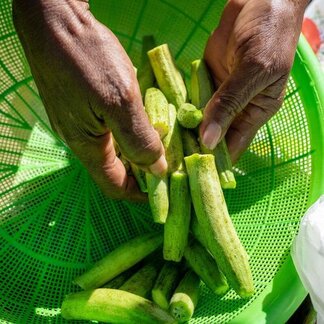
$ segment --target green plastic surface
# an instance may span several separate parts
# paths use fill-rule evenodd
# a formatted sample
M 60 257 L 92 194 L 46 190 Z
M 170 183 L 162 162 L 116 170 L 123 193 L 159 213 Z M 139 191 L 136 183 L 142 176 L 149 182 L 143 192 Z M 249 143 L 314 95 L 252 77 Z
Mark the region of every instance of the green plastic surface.
M 0 322 L 25 323 L 63 323 L 59 309 L 64 295 L 78 289 L 71 283 L 73 278 L 80 274 L 95 261 L 123 242 L 154 227 L 148 206 L 123 202 L 114 202 L 104 197 L 79 162 L 65 145 L 53 134 L 25 60 L 11 20 L 11 0 L 2 0 L 0 4 Z M 214 295 L 205 287 L 192 323 L 283 323 L 289 318 L 305 296 L 305 292 L 294 269 L 289 252 L 301 218 L 307 208 L 324 190 L 324 149 L 323 145 L 324 129 L 324 84 L 320 69 L 307 43 L 301 38 L 283 107 L 258 133 L 249 149 L 235 167 L 237 189 L 225 192 L 229 210 L 240 237 L 249 254 L 256 290 L 255 296 L 249 300 L 241 300 L 232 290 L 221 298 Z M 108 25 L 116 34 L 136 65 L 140 59 L 142 35 L 154 34 L 158 43 L 167 42 L 185 76 L 189 78 L 191 61 L 201 57 L 206 40 L 218 21 L 225 1 L 160 1 L 92 0 L 91 10 L 99 20 Z

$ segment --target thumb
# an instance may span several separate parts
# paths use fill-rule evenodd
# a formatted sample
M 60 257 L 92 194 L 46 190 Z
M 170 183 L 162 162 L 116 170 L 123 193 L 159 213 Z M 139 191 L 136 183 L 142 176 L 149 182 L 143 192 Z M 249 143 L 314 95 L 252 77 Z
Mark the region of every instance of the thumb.
M 251 78 L 251 74 L 248 70 L 238 69 L 233 71 L 221 85 L 207 104 L 204 110 L 204 119 L 200 126 L 200 135 L 203 145 L 210 149 L 214 149 L 219 142 L 224 136 L 227 130 L 235 118 L 259 92 L 263 90 L 255 85 L 259 83 L 255 79 Z
M 145 171 L 150 172 L 157 176 L 161 176 L 165 174 L 167 170 L 167 163 L 164 154 L 164 149 L 158 134 L 151 125 L 146 114 L 143 106 L 141 97 L 138 90 L 138 95 L 132 95 L 115 115 L 115 118 L 111 118 L 107 123 L 113 134 L 114 138 L 117 143 L 122 154 L 130 161 Z

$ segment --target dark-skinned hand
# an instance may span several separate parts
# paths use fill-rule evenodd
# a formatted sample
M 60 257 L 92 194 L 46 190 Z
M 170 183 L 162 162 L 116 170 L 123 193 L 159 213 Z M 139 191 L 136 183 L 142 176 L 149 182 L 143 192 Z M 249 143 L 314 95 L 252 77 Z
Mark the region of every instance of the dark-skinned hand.
M 253 139 L 259 128 L 269 120 L 279 109 L 283 100 L 287 81 L 293 61 L 298 39 L 300 34 L 304 10 L 308 1 L 302 0 L 230 0 L 224 10 L 218 27 L 209 38 L 205 51 L 205 60 L 210 70 L 215 84 L 218 88 L 204 110 L 204 119 L 200 127 L 200 134 L 202 141 L 208 148 L 213 149 L 225 135 L 232 161 L 235 162 L 246 149 Z
M 13 14 L 16 30 L 24 48 L 33 76 L 53 128 L 78 157 L 107 196 L 118 199 L 145 200 L 146 196 L 138 189 L 135 178 L 128 175 L 123 164 L 116 154 L 114 140 L 118 143 L 119 148 L 124 157 L 144 170 L 157 175 L 163 174 L 167 168 L 163 147 L 159 137 L 150 124 L 143 108 L 141 95 L 132 63 L 114 34 L 106 27 L 97 21 L 90 12 L 87 1 L 75 0 L 13 0 Z

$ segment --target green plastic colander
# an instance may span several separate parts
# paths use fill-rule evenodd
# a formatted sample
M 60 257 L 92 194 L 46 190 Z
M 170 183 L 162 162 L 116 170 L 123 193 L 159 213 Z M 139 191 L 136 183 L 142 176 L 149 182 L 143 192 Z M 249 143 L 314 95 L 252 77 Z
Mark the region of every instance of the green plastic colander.
M 0 323 L 63 323 L 59 309 L 64 295 L 77 289 L 70 282 L 94 262 L 123 242 L 153 227 L 148 205 L 111 201 L 103 196 L 79 162 L 66 146 L 53 134 L 12 24 L 11 13 L 11 0 L 1 0 L 0 5 Z M 320 69 L 306 41 L 301 37 L 283 108 L 258 133 L 251 146 L 236 166 L 237 189 L 225 193 L 229 210 L 241 239 L 249 254 L 256 290 L 254 298 L 242 301 L 232 290 L 220 299 L 204 288 L 192 323 L 278 323 L 285 322 L 297 308 L 306 294 L 298 278 L 290 257 L 290 247 L 298 229 L 299 222 L 307 207 L 324 192 L 324 85 Z M 180 68 L 188 78 L 191 61 L 202 56 L 204 45 L 208 36 L 217 24 L 225 1 L 117 0 L 92 0 L 91 9 L 98 19 L 109 26 L 118 37 L 131 57 L 135 66 L 139 63 L 142 35 L 154 34 L 158 43 L 168 42 Z

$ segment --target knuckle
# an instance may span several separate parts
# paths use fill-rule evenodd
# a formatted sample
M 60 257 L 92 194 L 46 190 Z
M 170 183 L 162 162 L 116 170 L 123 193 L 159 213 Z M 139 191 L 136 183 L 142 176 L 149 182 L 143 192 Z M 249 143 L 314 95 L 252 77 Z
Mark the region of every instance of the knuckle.
M 131 159 L 134 163 L 142 165 L 150 165 L 153 163 L 161 156 L 162 152 L 162 146 L 160 141 L 156 139 L 156 137 L 154 133 L 149 135 L 145 138 L 145 142 L 140 146 L 136 147 Z
M 219 101 L 219 106 L 221 110 L 222 110 L 228 115 L 233 118 L 235 117 L 237 113 L 241 110 L 241 102 L 240 97 L 241 96 L 230 93 L 221 93 L 218 99 Z
M 90 161 L 87 161 L 86 166 L 89 172 L 93 179 L 101 189 L 105 195 L 112 199 L 122 199 L 126 197 L 127 181 L 123 177 L 116 176 L 115 167 L 115 163 L 107 163 L 103 165 L 98 165 L 98 163 L 94 163 Z
M 282 75 L 288 77 L 290 73 L 292 65 L 292 63 L 288 60 L 284 60 L 284 61 L 281 65 L 281 71 Z
M 121 147 L 123 155 L 127 158 L 134 163 L 144 165 L 149 165 L 154 162 L 159 158 L 163 151 L 161 142 L 157 133 L 149 123 L 148 121 L 144 120 L 141 123 L 140 120 L 136 120 L 131 127 L 131 131 L 128 131 L 127 135 L 125 138 L 126 130 L 123 133 L 123 137 L 124 141 L 120 140 Z
M 260 74 L 260 72 L 264 75 L 271 75 L 274 69 L 276 64 L 274 64 L 273 59 L 267 55 L 254 55 L 248 63 L 249 63 L 252 68 L 253 66 L 253 70 L 257 72 L 257 74 Z
M 98 183 L 98 181 L 96 181 L 96 182 L 105 195 L 111 199 L 118 200 L 126 198 L 126 193 L 124 189 L 122 188 L 121 188 L 107 184 L 108 183 L 102 184 L 104 183 Z
M 121 88 L 120 87 L 120 92 L 122 103 L 123 104 L 128 104 L 134 102 L 137 96 L 136 85 L 134 82 L 125 82 Z
M 252 63 L 255 69 L 260 72 L 261 71 L 263 75 L 269 77 L 288 76 L 290 72 L 292 64 L 289 60 L 283 58 L 278 56 L 278 54 L 276 55 L 271 55 L 257 56 L 252 59 Z

